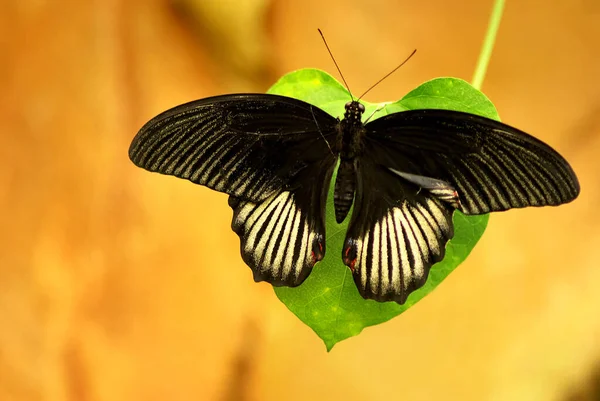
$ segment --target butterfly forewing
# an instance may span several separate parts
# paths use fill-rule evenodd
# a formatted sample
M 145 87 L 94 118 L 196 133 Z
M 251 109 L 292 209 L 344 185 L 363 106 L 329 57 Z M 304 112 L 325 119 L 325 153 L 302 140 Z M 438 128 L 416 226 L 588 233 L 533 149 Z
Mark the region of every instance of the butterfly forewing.
M 566 160 L 546 144 L 525 133 L 505 124 L 479 116 L 460 112 L 443 110 L 414 110 L 388 115 L 367 124 L 366 146 L 375 152 L 377 162 L 398 172 L 437 179 L 448 183 L 449 187 L 456 189 L 460 203 L 459 209 L 466 214 L 479 214 L 529 206 L 558 205 L 572 200 L 579 194 L 579 185 L 576 177 Z
M 192 102 L 174 108 L 159 115 L 144 125 L 132 142 L 129 152 L 131 160 L 137 165 L 151 171 L 176 176 L 249 201 L 259 202 L 286 186 L 298 171 L 315 162 L 320 162 L 331 152 L 329 143 L 335 140 L 336 119 L 318 108 L 302 101 L 282 96 L 254 94 L 239 94 L 213 97 Z

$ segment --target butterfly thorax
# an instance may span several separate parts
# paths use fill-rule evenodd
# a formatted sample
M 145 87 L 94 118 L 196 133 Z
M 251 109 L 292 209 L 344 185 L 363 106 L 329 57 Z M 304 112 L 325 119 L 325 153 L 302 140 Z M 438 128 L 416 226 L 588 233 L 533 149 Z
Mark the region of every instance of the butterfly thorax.
M 362 152 L 362 138 L 365 132 L 364 125 L 362 122 L 362 115 L 365 110 L 364 106 L 360 103 L 356 101 L 346 103 L 344 118 L 340 121 L 337 142 L 340 158 L 342 160 L 352 160 Z
M 362 152 L 362 147 L 363 137 L 366 131 L 362 122 L 362 115 L 365 110 L 364 106 L 357 101 L 351 101 L 346 104 L 345 109 L 344 119 L 340 121 L 337 139 L 337 148 L 339 152 L 340 159 L 340 163 L 337 174 L 334 190 L 334 204 L 336 220 L 340 224 L 347 215 L 353 202 L 356 188 L 356 168 L 357 158 Z

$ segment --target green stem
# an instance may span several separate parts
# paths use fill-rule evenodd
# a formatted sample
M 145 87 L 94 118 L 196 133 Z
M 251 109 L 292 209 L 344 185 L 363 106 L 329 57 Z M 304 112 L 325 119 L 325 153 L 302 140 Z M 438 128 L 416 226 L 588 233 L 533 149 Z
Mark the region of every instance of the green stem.
M 505 1 L 506 0 L 495 0 L 494 7 L 490 18 L 486 35 L 472 80 L 472 84 L 476 89 L 480 90 L 486 74 L 487 69 L 492 53 L 495 42 L 496 36 L 502 17 Z

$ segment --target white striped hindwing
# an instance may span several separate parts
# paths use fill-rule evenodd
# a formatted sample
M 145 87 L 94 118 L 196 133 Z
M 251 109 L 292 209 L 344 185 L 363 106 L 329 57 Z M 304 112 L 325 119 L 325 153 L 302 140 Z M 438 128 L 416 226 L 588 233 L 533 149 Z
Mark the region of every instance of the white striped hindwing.
M 419 186 L 407 181 L 383 168 L 362 165 L 357 174 L 358 189 L 356 195 L 354 209 L 343 249 L 342 257 L 345 264 L 352 270 L 355 283 L 363 297 L 380 301 L 394 301 L 403 304 L 410 293 L 419 288 L 426 282 L 431 266 L 443 259 L 445 252 L 445 245 L 453 236 L 452 205 L 425 191 L 421 191 Z M 372 189 L 368 184 L 377 181 L 377 190 Z
M 305 280 L 314 265 L 325 256 L 325 230 L 322 213 L 318 204 L 312 207 L 300 203 L 293 192 L 283 191 L 272 195 L 258 204 L 231 197 L 229 202 L 234 211 L 232 228 L 241 238 L 241 253 L 245 262 L 253 271 L 255 281 L 267 281 L 274 285 L 297 286 Z
M 410 293 L 419 288 L 426 282 L 431 266 L 444 258 L 446 242 L 453 237 L 453 227 L 451 217 L 451 211 L 438 200 L 433 198 L 424 198 L 422 202 L 411 204 L 407 200 L 397 207 L 391 208 L 373 224 L 369 226 L 366 221 L 354 230 L 350 229 L 345 244 L 343 254 L 344 262 L 353 272 L 355 282 L 362 296 L 380 301 L 394 301 L 403 304 Z

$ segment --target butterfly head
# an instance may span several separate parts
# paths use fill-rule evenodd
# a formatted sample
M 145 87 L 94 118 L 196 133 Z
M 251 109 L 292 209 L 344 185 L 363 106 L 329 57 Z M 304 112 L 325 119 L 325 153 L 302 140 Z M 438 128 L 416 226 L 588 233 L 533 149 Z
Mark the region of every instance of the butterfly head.
M 362 118 L 362 115 L 365 111 L 365 106 L 358 101 L 354 100 L 349 102 L 345 106 L 345 111 L 344 118 L 349 121 L 360 123 Z

